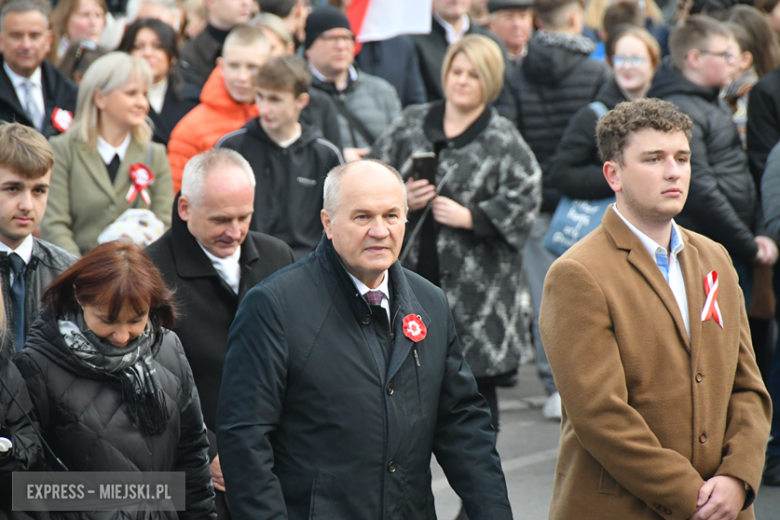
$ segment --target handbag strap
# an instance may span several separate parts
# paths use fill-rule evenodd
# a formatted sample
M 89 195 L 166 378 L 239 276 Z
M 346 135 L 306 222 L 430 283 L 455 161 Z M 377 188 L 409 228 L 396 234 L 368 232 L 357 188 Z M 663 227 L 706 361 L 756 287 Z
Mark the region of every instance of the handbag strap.
M 594 101 L 588 105 L 591 110 L 596 114 L 598 119 L 599 119 L 609 112 L 609 110 L 603 102 L 599 101 Z
M 335 104 L 341 115 L 347 120 L 349 125 L 361 135 L 370 147 L 374 143 L 376 139 L 361 120 L 347 107 L 345 103 L 340 100 L 336 100 Z M 357 147 L 358 143 L 353 144 Z

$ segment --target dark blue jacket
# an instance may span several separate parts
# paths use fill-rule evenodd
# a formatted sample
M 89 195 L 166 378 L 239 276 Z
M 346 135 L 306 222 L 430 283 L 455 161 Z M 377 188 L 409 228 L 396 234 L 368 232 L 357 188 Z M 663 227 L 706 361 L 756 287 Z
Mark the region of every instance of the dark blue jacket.
M 421 104 L 427 102 L 425 87 L 423 83 L 416 51 L 413 40 L 409 36 L 403 35 L 388 40 L 363 43 L 360 52 L 354 61 L 359 68 L 367 73 L 383 78 L 394 86 L 404 107 L 413 104 Z
M 231 329 L 217 419 L 218 446 L 233 518 L 272 519 L 436 519 L 430 469 L 431 454 L 435 454 L 452 487 L 461 497 L 470 520 L 512 519 L 488 408 L 463 357 L 444 293 L 433 285 L 395 263 L 389 270 L 392 325 L 381 307 L 370 307 L 358 292 L 329 240 L 325 237 L 315 252 L 257 285 L 243 300 Z M 419 315 L 427 328 L 427 336 L 416 345 L 404 335 L 402 321 L 407 315 Z M 389 350 L 387 364 L 383 346 Z

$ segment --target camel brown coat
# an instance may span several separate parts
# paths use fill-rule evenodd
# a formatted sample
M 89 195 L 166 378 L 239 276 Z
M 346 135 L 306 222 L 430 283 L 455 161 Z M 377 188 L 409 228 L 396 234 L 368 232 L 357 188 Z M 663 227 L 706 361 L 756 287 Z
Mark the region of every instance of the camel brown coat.
M 772 408 L 754 358 L 742 293 L 728 254 L 722 246 L 702 236 L 678 227 L 685 248 L 678 255 L 684 278 L 690 317 L 690 341 L 671 287 L 641 241 L 610 207 L 603 218 L 602 225 L 558 259 L 547 274 L 540 315 L 541 334 L 563 405 L 562 434 L 549 519 L 638 520 L 687 520 L 695 511 L 699 489 L 707 479 L 719 474 L 739 478 L 750 486 L 746 505 L 751 505 L 760 482 Z M 718 302 L 723 318 L 723 329 L 712 319 L 702 323 L 701 314 L 705 300 L 704 278 L 713 269 L 719 276 Z M 737 520 L 754 520 L 753 507 L 746 507 Z

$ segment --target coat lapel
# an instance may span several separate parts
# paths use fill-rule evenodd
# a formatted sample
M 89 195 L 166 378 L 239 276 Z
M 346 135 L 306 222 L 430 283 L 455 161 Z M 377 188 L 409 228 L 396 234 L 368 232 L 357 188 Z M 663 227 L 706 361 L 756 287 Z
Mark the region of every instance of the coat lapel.
M 698 249 L 689 242 L 686 232 L 677 227 L 683 236 L 684 246 L 679 258 L 683 274 L 689 311 L 689 318 L 691 341 L 691 353 L 693 366 L 697 366 L 702 329 L 701 314 L 704 304 L 704 290 L 703 283 L 704 275 L 701 269 L 699 258 Z
M 640 240 L 614 211 L 610 205 L 601 223 L 613 239 L 618 248 L 628 251 L 628 261 L 642 274 L 657 296 L 663 302 L 674 321 L 681 339 L 686 348 L 690 351 L 690 343 L 681 312 L 670 286 L 664 277 L 655 261 Z M 686 279 L 686 293 L 688 290 L 688 283 Z
M 131 181 L 129 174 L 130 166 L 139 163 L 144 163 L 146 158 L 146 146 L 138 143 L 135 139 L 131 139 L 124 159 L 121 163 L 114 181 L 114 190 L 118 197 L 124 198 L 130 189 Z M 139 206 L 145 206 L 139 194 L 138 199 Z
M 0 98 L 7 103 L 12 108 L 16 115 L 16 121 L 29 126 L 33 126 L 26 112 L 22 106 L 11 81 L 7 74 L 3 65 L 2 57 L 0 55 Z
M 113 203 L 117 203 L 116 191 L 111 183 L 106 166 L 96 148 L 87 149 L 80 141 L 74 148 L 74 153 L 77 155 L 88 175 L 92 176 L 97 185 L 103 190 Z
M 391 321 L 395 338 L 386 380 L 391 380 L 398 371 L 414 346 L 414 342 L 405 335 L 403 329 L 403 319 L 408 315 L 418 315 L 428 329 L 431 325 L 431 321 L 411 289 L 409 285 L 400 263 L 396 261 L 389 271 L 390 281 L 393 285 L 393 295 L 396 302 L 392 307 Z

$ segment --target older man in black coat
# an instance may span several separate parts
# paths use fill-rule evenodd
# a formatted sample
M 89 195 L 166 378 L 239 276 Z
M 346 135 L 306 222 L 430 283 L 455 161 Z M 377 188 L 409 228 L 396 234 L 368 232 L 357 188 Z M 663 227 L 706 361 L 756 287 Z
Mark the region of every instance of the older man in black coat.
M 181 193 L 174 210 L 171 228 L 146 250 L 168 286 L 175 290 L 181 316 L 174 330 L 180 338 L 192 370 L 209 436 L 212 475 L 217 493 L 217 507 L 220 518 L 228 518 L 215 433 L 216 412 L 227 346 L 228 331 L 241 301 L 252 287 L 274 272 L 294 262 L 293 251 L 282 241 L 248 229 L 254 205 L 254 176 L 248 163 L 233 150 L 213 150 L 191 158 L 184 170 Z
M 360 161 L 335 168 L 326 179 L 322 221 L 327 234 L 315 252 L 258 285 L 242 302 L 231 331 L 218 412 L 217 432 L 231 509 L 236 517 L 258 519 L 434 519 L 435 515 L 430 468 L 431 454 L 435 454 L 454 490 L 460 495 L 470 520 L 513 518 L 497 452 L 489 410 L 463 357 L 445 295 L 441 290 L 396 262 L 403 240 L 407 210 L 403 183 L 399 173 L 376 161 Z

